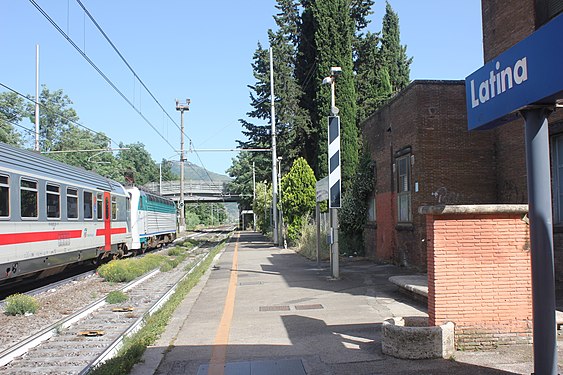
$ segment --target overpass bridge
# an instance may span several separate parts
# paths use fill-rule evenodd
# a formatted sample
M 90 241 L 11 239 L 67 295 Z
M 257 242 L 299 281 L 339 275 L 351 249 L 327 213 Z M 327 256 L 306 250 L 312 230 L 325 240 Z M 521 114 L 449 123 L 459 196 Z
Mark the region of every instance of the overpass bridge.
M 202 181 L 184 181 L 184 202 L 188 203 L 203 202 L 239 202 L 241 195 L 229 193 L 227 187 L 227 181 L 208 182 Z M 155 182 L 144 185 L 144 188 L 169 198 L 177 202 L 180 200 L 180 180 L 175 181 L 164 181 L 160 184 Z

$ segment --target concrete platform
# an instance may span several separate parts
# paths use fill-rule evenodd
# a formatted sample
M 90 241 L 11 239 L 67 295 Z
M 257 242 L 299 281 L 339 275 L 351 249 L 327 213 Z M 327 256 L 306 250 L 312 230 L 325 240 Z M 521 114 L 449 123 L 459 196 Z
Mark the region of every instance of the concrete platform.
M 533 372 L 532 348 L 528 346 L 490 352 L 456 352 L 450 359 L 406 360 L 383 355 L 381 347 L 381 325 L 386 318 L 401 316 L 426 316 L 426 305 L 412 300 L 399 292 L 400 288 L 388 280 L 395 276 L 418 276 L 406 285 L 420 285 L 420 275 L 409 275 L 408 270 L 390 265 L 344 259 L 340 263 L 340 280 L 331 280 L 328 263 L 317 264 L 304 258 L 292 251 L 274 247 L 263 237 L 251 232 L 241 232 L 238 246 L 233 239 L 177 310 L 166 331 L 153 347 L 148 348 L 141 363 L 132 370 L 132 375 L 177 375 L 182 374 L 201 375 L 220 374 L 269 375 L 269 371 L 281 371 L 288 375 L 316 375 L 383 374 L 387 375 L 432 374 L 529 374 Z M 558 358 L 563 358 L 563 354 L 560 349 Z

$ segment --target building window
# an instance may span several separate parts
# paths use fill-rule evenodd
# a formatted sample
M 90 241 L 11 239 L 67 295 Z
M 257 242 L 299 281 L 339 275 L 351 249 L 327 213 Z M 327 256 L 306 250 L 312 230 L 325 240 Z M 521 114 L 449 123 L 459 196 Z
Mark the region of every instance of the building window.
M 78 193 L 77 189 L 69 188 L 67 190 L 67 218 L 70 219 L 77 219 L 78 217 Z
M 412 221 L 411 208 L 411 181 L 410 154 L 409 154 L 396 158 L 397 184 L 397 193 L 398 215 L 398 221 L 399 223 Z
M 93 217 L 93 193 L 85 191 L 83 193 L 83 203 L 84 215 L 84 219 L 92 219 Z
M 9 186 L 9 177 L 0 175 L 0 217 L 5 218 L 10 216 L 10 208 L 9 201 L 10 203 Z
M 38 218 L 38 194 L 37 181 L 21 179 L 20 186 L 21 218 Z
M 553 170 L 552 175 L 553 187 L 554 223 L 557 224 L 563 224 L 563 133 L 552 137 L 552 162 Z

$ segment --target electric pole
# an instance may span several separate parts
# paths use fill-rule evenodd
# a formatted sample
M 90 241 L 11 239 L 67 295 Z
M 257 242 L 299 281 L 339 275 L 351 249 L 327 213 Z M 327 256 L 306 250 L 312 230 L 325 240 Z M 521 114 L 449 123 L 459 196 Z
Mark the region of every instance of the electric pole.
M 179 199 L 180 216 L 179 231 L 182 232 L 185 230 L 185 222 L 184 183 L 184 164 L 185 160 L 184 153 L 184 111 L 189 111 L 190 99 L 186 99 L 185 103 L 180 103 L 179 100 L 176 100 L 176 108 L 181 114 L 181 137 L 180 166 L 180 201 Z

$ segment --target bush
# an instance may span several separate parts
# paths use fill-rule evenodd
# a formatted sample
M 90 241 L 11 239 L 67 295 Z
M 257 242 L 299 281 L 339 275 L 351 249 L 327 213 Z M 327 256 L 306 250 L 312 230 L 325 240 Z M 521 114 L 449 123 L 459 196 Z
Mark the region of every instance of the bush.
M 300 238 L 300 231 L 303 225 L 302 216 L 312 213 L 315 208 L 316 202 L 316 179 L 313 171 L 303 158 L 297 158 L 288 173 L 281 179 L 281 209 L 283 212 L 284 220 L 287 225 L 288 240 L 293 244 Z
M 115 304 L 122 303 L 128 300 L 129 298 L 126 294 L 121 291 L 111 291 L 107 296 L 105 300 L 108 304 Z
M 39 307 L 39 304 L 35 298 L 31 296 L 17 293 L 6 298 L 5 307 L 4 305 L 5 312 L 9 315 L 15 316 L 18 315 L 35 314 Z

